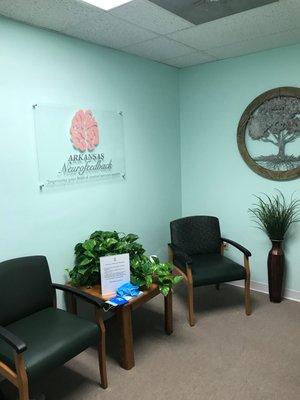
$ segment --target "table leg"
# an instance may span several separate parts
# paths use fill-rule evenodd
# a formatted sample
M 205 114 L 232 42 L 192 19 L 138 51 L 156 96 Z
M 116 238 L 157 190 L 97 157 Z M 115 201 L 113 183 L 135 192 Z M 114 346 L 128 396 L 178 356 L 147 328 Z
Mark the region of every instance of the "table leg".
M 73 314 L 77 315 L 77 302 L 76 298 L 73 294 L 69 293 L 67 295 L 67 311 Z
M 172 298 L 172 290 L 170 290 L 168 294 L 164 299 L 165 320 L 165 330 L 166 334 L 170 335 L 173 331 L 173 317 Z
M 100 383 L 102 388 L 106 389 L 108 386 L 107 372 L 106 365 L 106 332 L 105 325 L 100 311 L 97 307 L 95 311 L 96 321 L 97 322 L 99 329 L 99 336 L 100 336 L 98 344 L 98 358 L 99 362 L 100 378 Z
M 135 363 L 134 359 L 133 338 L 132 329 L 131 308 L 128 306 L 123 306 L 118 309 L 118 315 L 121 331 L 121 364 L 122 368 L 128 370 L 134 367 Z

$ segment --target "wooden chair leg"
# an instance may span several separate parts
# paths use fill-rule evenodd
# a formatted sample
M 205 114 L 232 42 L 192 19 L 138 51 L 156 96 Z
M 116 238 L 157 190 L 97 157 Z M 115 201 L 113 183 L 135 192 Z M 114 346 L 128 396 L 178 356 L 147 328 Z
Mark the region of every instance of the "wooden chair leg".
M 96 318 L 99 329 L 99 335 L 100 335 L 98 343 L 98 360 L 99 364 L 100 380 L 100 384 L 102 388 L 106 389 L 108 386 L 107 372 L 106 365 L 106 335 L 105 331 L 106 331 L 104 322 L 101 315 L 100 314 L 100 310 L 96 308 Z
M 244 265 L 246 273 L 245 284 L 244 292 L 245 298 L 245 311 L 246 315 L 251 315 L 252 313 L 251 297 L 250 288 L 250 270 L 248 257 L 245 256 L 244 261 Z
M 245 279 L 245 311 L 246 315 L 251 315 L 252 313 L 251 297 L 250 290 L 250 281 L 249 279 Z
M 187 293 L 188 313 L 188 318 L 190 326 L 194 326 L 195 324 L 194 305 L 194 298 L 193 281 L 191 267 L 187 266 Z
M 187 295 L 188 315 L 188 319 L 190 326 L 195 326 L 194 305 L 193 280 L 191 266 L 187 264 L 186 265 L 186 274 L 179 268 L 175 266 L 174 267 L 173 271 L 174 269 L 175 274 L 181 275 L 183 278 L 187 286 Z M 168 250 L 168 261 L 173 264 L 173 254 L 172 250 L 169 245 Z
M 17 375 L 17 382 L 19 394 L 19 400 L 29 400 L 29 399 L 28 378 L 25 366 L 24 358 L 22 354 L 17 354 L 17 352 L 14 356 L 15 363 Z
M 187 285 L 188 293 L 188 317 L 189 323 L 191 327 L 195 325 L 194 307 L 194 303 L 193 288 L 190 284 Z

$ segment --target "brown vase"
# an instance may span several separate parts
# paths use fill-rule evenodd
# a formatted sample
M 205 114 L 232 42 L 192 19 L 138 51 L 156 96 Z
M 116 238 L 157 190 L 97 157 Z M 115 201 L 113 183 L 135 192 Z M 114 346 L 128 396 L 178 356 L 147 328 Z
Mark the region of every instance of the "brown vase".
M 268 272 L 269 294 L 270 300 L 271 302 L 280 303 L 282 300 L 282 290 L 284 267 L 284 253 L 282 247 L 283 240 L 272 240 L 272 247 L 268 255 Z

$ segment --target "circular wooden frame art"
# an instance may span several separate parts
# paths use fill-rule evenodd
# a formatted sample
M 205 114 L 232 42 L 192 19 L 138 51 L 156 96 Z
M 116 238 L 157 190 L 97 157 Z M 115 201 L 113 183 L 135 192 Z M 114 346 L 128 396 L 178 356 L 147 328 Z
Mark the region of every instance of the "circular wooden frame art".
M 237 134 L 237 141 L 239 150 L 244 160 L 253 171 L 266 178 L 274 180 L 290 180 L 300 177 L 300 88 L 290 87 L 282 87 L 267 91 L 253 100 L 245 110 L 239 122 Z M 249 145 L 256 148 L 254 152 L 249 150 Z M 261 154 L 260 151 L 267 152 L 267 154 Z M 273 154 L 275 149 L 277 154 Z M 296 150 L 296 154 L 292 153 Z

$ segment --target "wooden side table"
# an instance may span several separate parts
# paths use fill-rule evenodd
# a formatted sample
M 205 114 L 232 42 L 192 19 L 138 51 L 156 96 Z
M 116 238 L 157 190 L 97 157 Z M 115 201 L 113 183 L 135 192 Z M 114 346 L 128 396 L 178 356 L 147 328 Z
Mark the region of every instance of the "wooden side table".
M 134 356 L 133 337 L 132 328 L 132 311 L 138 308 L 156 296 L 160 294 L 157 284 L 153 284 L 150 288 L 143 291 L 143 294 L 130 300 L 127 304 L 118 307 L 113 310 L 116 314 L 119 321 L 120 328 L 121 348 L 121 367 L 127 370 L 129 370 L 134 367 L 135 363 Z M 172 291 L 170 291 L 168 296 L 164 297 L 165 332 L 169 335 L 173 332 L 173 322 L 172 299 Z M 101 293 L 99 284 L 89 288 L 82 287 L 81 290 L 105 301 Z M 73 312 L 76 313 L 76 305 L 75 300 L 71 294 L 71 303 Z

